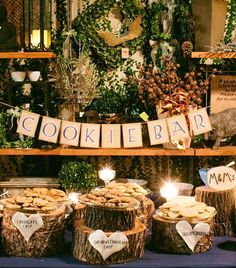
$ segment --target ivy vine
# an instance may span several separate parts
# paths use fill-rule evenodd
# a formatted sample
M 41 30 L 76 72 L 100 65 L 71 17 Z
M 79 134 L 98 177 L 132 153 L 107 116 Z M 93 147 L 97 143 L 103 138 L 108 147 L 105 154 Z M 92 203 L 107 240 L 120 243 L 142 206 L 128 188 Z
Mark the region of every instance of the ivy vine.
M 236 1 L 234 0 L 228 0 L 227 13 L 226 17 L 226 21 L 224 33 L 224 43 L 227 44 L 233 41 L 232 38 L 233 31 L 235 31 L 236 29 Z
M 62 54 L 63 44 L 65 38 L 62 34 L 65 29 L 66 29 L 67 23 L 67 1 L 65 0 L 54 0 L 56 3 L 56 9 L 55 13 L 57 22 L 57 28 L 56 30 L 52 32 L 52 44 L 51 46 L 53 51 L 58 54 Z
M 115 47 L 111 47 L 107 45 L 103 39 L 98 35 L 97 31 L 103 27 L 104 31 L 111 31 L 111 26 L 106 18 L 108 17 L 109 12 L 116 8 L 120 8 L 122 19 L 123 24 L 119 33 L 122 34 L 127 28 L 124 24 L 127 20 L 132 21 L 139 15 L 144 15 L 144 9 L 134 1 L 121 1 L 117 2 L 116 0 L 97 0 L 83 11 L 80 15 L 77 16 L 73 22 L 73 27 L 77 32 L 77 38 L 83 45 L 83 49 L 90 52 L 94 61 L 97 65 L 99 69 L 103 70 L 108 69 L 114 69 L 118 67 L 123 63 L 123 59 L 121 57 L 121 52 L 122 48 L 128 47 L 131 54 L 135 52 L 138 48 L 142 46 L 145 35 L 142 33 L 140 37 L 130 41 L 125 42 L 122 44 Z M 143 16 L 142 20 L 145 18 Z
M 18 139 L 13 141 L 9 141 L 9 130 L 8 126 L 9 122 L 11 119 L 11 117 L 7 112 L 3 111 L 0 114 L 0 148 L 28 148 L 32 147 L 33 141 L 34 140 L 30 137 L 26 137 L 24 140 Z

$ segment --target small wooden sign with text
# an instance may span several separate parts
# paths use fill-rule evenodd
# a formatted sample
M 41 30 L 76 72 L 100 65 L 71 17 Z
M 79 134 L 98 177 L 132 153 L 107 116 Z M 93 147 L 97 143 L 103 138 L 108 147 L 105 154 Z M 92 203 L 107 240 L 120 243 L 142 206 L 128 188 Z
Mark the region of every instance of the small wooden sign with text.
M 216 113 L 225 110 L 225 107 L 230 108 L 236 108 L 236 76 L 234 75 L 219 75 L 212 78 L 211 87 L 211 104 L 210 109 L 211 113 Z
M 88 239 L 92 247 L 96 249 L 101 255 L 103 259 L 104 260 L 105 260 L 110 256 L 116 252 L 118 252 L 128 245 L 128 239 L 125 234 L 119 231 L 117 231 L 113 233 L 108 237 L 107 236 L 102 230 L 96 230 L 96 231 L 90 234 Z
M 210 187 L 215 190 L 220 191 L 222 191 L 232 189 L 235 187 L 236 187 L 236 172 L 233 168 L 225 166 L 219 166 L 217 167 L 211 168 L 207 173 L 207 182 L 209 186 Z

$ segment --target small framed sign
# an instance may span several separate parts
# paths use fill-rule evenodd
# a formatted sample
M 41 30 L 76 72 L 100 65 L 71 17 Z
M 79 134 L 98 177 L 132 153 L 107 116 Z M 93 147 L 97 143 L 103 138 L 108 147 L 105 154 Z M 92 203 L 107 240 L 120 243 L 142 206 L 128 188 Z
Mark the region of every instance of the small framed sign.
M 212 78 L 211 87 L 211 104 L 210 109 L 211 113 L 217 113 L 222 111 L 226 109 L 226 107 L 229 108 L 236 108 L 236 76 L 234 75 L 216 75 L 216 76 Z
M 129 57 L 129 48 L 122 48 L 121 53 L 122 60 L 123 59 L 128 59 Z

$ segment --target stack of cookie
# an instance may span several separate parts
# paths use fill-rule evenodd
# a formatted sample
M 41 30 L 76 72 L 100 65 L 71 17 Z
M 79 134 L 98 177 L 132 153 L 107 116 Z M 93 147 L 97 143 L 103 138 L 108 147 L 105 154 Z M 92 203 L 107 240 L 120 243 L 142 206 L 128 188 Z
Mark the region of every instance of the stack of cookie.
M 186 219 L 189 221 L 193 221 L 204 220 L 210 218 L 211 218 L 215 215 L 216 211 L 215 207 L 207 206 L 205 203 L 196 201 L 194 200 L 186 202 L 179 202 L 174 200 L 165 203 L 159 207 L 158 212 L 157 210 L 157 215 L 164 219 L 168 220 L 179 219 Z
M 66 194 L 62 191 L 56 189 L 36 188 L 31 189 L 27 189 L 18 195 L 4 200 L 2 203 L 4 204 L 3 212 L 2 233 L 3 249 L 8 255 L 17 256 L 46 256 L 59 253 L 62 248 L 64 242 L 65 222 L 65 210 L 63 206 L 58 205 L 58 201 L 66 200 Z M 37 214 L 37 221 L 42 223 L 39 229 L 31 223 L 35 223 L 34 218 Z M 20 217 L 17 221 L 19 225 L 13 219 L 16 215 Z M 29 239 L 27 239 L 28 233 L 33 232 Z M 27 228 L 26 234 L 24 233 Z
M 152 226 L 152 236 L 151 243 L 154 248 L 159 251 L 163 252 L 172 253 L 189 254 L 193 252 L 204 252 L 210 249 L 212 245 L 214 238 L 214 218 L 216 214 L 216 210 L 214 207 L 208 206 L 205 203 L 196 201 L 193 197 L 181 197 L 169 201 L 160 206 L 156 213 L 153 217 Z M 181 221 L 187 222 L 187 226 L 192 230 L 185 230 L 189 233 L 193 232 L 194 236 L 194 226 L 200 223 L 205 223 L 209 225 L 209 232 L 203 234 L 198 242 L 193 249 L 189 248 L 189 247 L 181 236 L 177 229 L 177 224 Z
M 147 190 L 135 183 L 123 183 L 111 182 L 105 187 L 97 188 L 90 191 L 90 193 L 80 196 L 80 202 L 84 203 L 83 211 L 84 209 L 83 217 L 85 218 L 75 220 L 74 229 L 73 256 L 81 261 L 93 264 L 115 264 L 127 262 L 138 258 L 142 256 L 144 252 L 144 247 L 147 227 L 138 219 L 137 215 L 142 199 L 146 198 Z M 88 237 L 96 230 L 102 230 L 108 237 L 117 231 L 119 231 L 126 235 L 129 242 L 123 249 L 113 254 L 104 260 L 101 255 L 90 243 Z

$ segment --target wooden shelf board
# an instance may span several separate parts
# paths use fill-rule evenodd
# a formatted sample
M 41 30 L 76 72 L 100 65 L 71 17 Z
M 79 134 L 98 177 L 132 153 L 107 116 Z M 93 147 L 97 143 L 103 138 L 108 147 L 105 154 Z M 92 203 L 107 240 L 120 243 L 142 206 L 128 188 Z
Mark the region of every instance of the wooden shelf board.
M 217 149 L 205 148 L 205 149 L 203 148 L 199 149 L 195 149 L 195 156 L 236 156 L 236 146 L 222 146 Z
M 190 57 L 195 58 L 236 58 L 236 52 L 192 52 L 192 56 Z
M 180 150 L 168 150 L 161 148 L 139 148 L 129 149 L 123 148 L 115 149 L 101 148 L 97 149 L 83 148 L 67 148 L 45 149 L 14 149 L 9 148 L 5 149 L 0 149 L 0 155 L 37 155 L 42 156 L 46 155 L 71 156 L 194 156 L 194 149 L 191 148 L 184 151 Z
M 86 149 L 82 148 L 78 149 L 69 148 L 60 150 L 60 155 L 65 155 L 63 156 L 70 155 L 76 155 L 97 156 L 171 156 L 175 155 L 182 156 L 193 156 L 194 154 L 194 150 L 192 149 L 186 149 L 185 151 L 177 150 L 168 150 L 161 148 L 156 148 L 131 148 L 127 149 L 127 148 L 112 149 L 108 148 L 90 149 L 86 148 Z
M 5 59 L 22 58 L 36 58 L 38 59 L 55 58 L 56 56 L 57 55 L 53 52 L 48 51 L 44 52 L 40 52 L 34 51 L 36 52 L 0 52 L 0 59 Z
M 13 149 L 15 148 L 0 149 L 0 155 L 4 156 L 5 155 L 16 155 L 20 155 L 51 156 L 111 156 L 236 156 L 236 146 L 223 146 L 218 149 L 214 150 L 210 148 L 191 148 L 184 150 L 186 151 L 176 149 L 174 150 L 170 150 L 157 147 L 137 148 L 117 148 L 119 149 L 103 148 L 94 149 L 88 148 L 62 148 L 60 147 L 52 149 Z
M 40 155 L 38 156 L 43 155 L 60 155 L 60 148 L 50 149 L 20 149 L 9 148 L 5 149 L 0 149 L 0 155 L 36 155 L 34 156 Z

